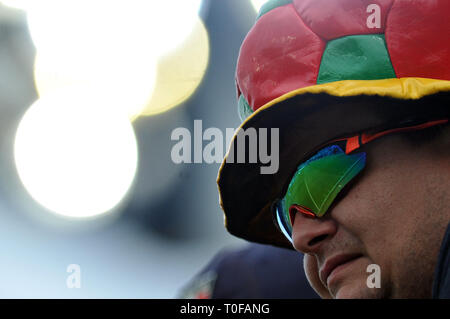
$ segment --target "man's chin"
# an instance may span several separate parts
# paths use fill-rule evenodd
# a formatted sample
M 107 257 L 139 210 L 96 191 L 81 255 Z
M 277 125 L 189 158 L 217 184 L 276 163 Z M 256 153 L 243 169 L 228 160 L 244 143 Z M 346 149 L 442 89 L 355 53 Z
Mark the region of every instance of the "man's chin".
M 378 299 L 382 298 L 382 293 L 381 289 L 373 288 L 368 288 L 365 284 L 364 286 L 354 283 L 350 283 L 352 284 L 344 285 L 335 292 L 332 293 L 335 299 Z

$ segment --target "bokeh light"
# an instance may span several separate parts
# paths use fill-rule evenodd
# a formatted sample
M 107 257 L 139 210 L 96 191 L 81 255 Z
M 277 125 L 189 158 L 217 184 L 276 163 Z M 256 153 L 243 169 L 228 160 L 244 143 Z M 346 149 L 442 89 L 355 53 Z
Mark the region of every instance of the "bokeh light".
M 1 0 L 0 3 L 11 8 L 23 10 L 25 10 L 29 7 L 33 1 L 37 2 L 35 1 L 37 0 Z
M 111 210 L 124 198 L 133 182 L 137 168 L 137 144 L 133 129 L 127 117 L 114 106 L 115 99 L 105 95 L 80 87 L 53 92 L 36 101 L 24 115 L 18 127 L 15 140 L 14 153 L 17 171 L 23 184 L 31 196 L 39 203 L 52 212 L 69 217 L 90 217 L 105 213 Z
M 39 0 L 28 7 L 28 22 L 33 42 L 38 50 L 51 50 L 55 48 L 65 47 L 70 51 L 83 50 L 90 51 L 111 49 L 111 53 L 123 48 L 133 50 L 137 44 L 143 54 L 163 55 L 177 47 L 191 32 L 195 24 L 200 8 L 201 0 L 181 0 L 163 1 L 131 0 L 127 1 L 119 0 Z
M 156 72 L 156 59 L 130 57 L 129 60 L 121 63 L 120 58 L 111 54 L 107 55 L 103 58 L 99 56 L 82 56 L 77 54 L 77 52 L 66 52 L 60 55 L 58 50 L 44 53 L 38 51 L 35 58 L 34 71 L 35 85 L 38 93 L 41 97 L 64 88 L 74 86 L 84 86 L 100 92 L 109 92 L 110 95 L 114 95 L 116 100 L 115 106 L 123 109 L 127 116 L 132 119 L 138 116 L 145 107 L 153 92 Z
M 132 120 L 143 112 L 148 115 L 161 112 L 184 100 L 194 91 L 201 79 L 207 64 L 207 37 L 205 28 L 201 29 L 198 15 L 202 0 L 182 0 L 153 2 L 145 0 L 132 0 L 127 2 L 116 0 L 42 0 L 38 1 L 24 1 L 22 6 L 26 7 L 29 30 L 37 51 L 35 63 L 35 82 L 39 97 L 66 86 L 82 85 L 113 93 L 122 103 L 116 105 L 125 109 Z M 156 99 L 149 103 L 153 93 L 157 60 L 162 59 L 163 63 L 175 55 L 179 59 L 187 49 L 196 52 L 198 61 L 183 59 L 189 66 L 181 69 L 191 73 L 188 86 L 186 80 L 187 74 L 174 76 L 170 69 L 162 78 L 185 82 L 172 87 L 169 102 L 164 86 Z M 186 47 L 186 38 L 195 42 L 198 48 Z M 176 64 L 180 67 L 182 62 Z
M 198 16 L 196 23 L 191 33 L 178 48 L 158 59 L 157 71 L 154 92 L 146 107 L 142 112 L 142 115 L 152 115 L 163 112 L 187 100 L 195 91 L 201 82 L 205 74 L 209 59 L 209 42 L 208 33 L 201 19 Z
M 263 4 L 267 2 L 269 0 L 251 0 L 251 2 L 256 12 L 260 12 L 259 11 Z

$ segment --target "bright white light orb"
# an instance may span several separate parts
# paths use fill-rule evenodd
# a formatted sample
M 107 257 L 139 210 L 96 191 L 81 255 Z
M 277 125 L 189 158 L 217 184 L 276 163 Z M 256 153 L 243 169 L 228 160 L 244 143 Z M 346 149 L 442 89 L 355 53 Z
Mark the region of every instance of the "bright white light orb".
M 132 54 L 127 60 L 122 61 L 111 53 L 102 58 L 97 56 L 81 56 L 74 52 L 61 53 L 57 50 L 53 51 L 44 53 L 39 50 L 35 57 L 34 70 L 35 86 L 40 97 L 44 96 L 58 90 L 73 86 L 81 86 L 88 87 L 92 90 L 102 91 L 114 96 L 116 100 L 115 105 L 123 109 L 131 120 L 136 118 L 146 106 L 153 93 L 156 74 L 156 59 L 142 58 Z
M 157 64 L 159 58 L 163 59 L 185 45 L 187 39 L 192 38 L 191 33 L 198 28 L 198 14 L 202 0 L 179 0 L 165 1 L 131 0 L 126 2 L 117 0 L 41 0 L 30 3 L 27 8 L 27 16 L 30 33 L 37 50 L 35 65 L 35 83 L 40 96 L 70 85 L 81 85 L 105 91 L 109 90 L 117 99 L 122 101 L 121 106 L 126 109 L 131 120 L 143 113 L 149 114 L 149 102 L 154 92 Z M 204 60 L 192 63 L 194 73 Z M 165 104 L 156 108 L 166 110 L 170 108 Z M 151 114 L 160 112 L 152 109 Z M 182 92 L 182 98 L 189 94 Z M 179 96 L 172 99 L 179 102 Z
M 121 101 L 120 106 L 133 118 L 140 114 L 153 92 L 156 73 L 157 54 L 151 41 L 151 37 L 146 30 L 153 30 L 149 26 L 144 5 L 150 3 L 136 0 L 128 2 L 97 0 L 93 1 L 79 0 L 40 0 L 39 5 L 29 6 L 27 14 L 30 33 L 37 49 L 34 74 L 37 91 L 41 96 L 71 85 L 88 86 L 95 90 L 108 91 Z
M 36 101 L 24 115 L 18 127 L 15 140 L 14 153 L 16 166 L 20 179 L 31 196 L 39 203 L 52 212 L 69 217 L 91 217 L 106 213 L 114 208 L 125 196 L 133 182 L 137 168 L 138 155 L 136 138 L 130 122 L 123 113 L 115 111 L 114 101 L 96 92 L 85 91 L 81 88 L 72 88 L 48 95 Z
M 40 0 L 28 7 L 28 22 L 31 36 L 35 45 L 38 50 L 50 50 L 56 47 L 64 47 L 72 51 L 76 50 L 91 54 L 100 49 L 102 53 L 111 48 L 110 52 L 125 50 L 135 51 L 138 47 L 141 54 L 162 55 L 177 47 L 190 33 L 195 24 L 201 5 L 201 0 L 177 0 L 165 1 L 131 0 L 127 1 L 119 0 Z
M 30 7 L 30 3 L 36 0 L 0 0 L 0 3 L 8 7 L 21 10 L 27 10 L 28 7 Z
M 258 13 L 263 4 L 264 4 L 269 0 L 251 0 L 251 2 L 256 12 Z

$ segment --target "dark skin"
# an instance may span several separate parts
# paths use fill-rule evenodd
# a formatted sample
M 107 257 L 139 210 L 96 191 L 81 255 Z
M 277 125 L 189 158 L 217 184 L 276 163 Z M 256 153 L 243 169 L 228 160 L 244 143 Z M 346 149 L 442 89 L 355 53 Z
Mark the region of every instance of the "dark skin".
M 433 277 L 440 246 L 450 218 L 450 135 L 447 131 L 436 142 L 417 147 L 409 145 L 400 135 L 385 136 L 368 144 L 361 150 L 367 152 L 367 165 L 364 171 L 322 218 L 314 218 L 297 212 L 293 226 L 293 240 L 295 249 L 305 254 L 304 265 L 307 276 L 313 288 L 324 298 L 431 298 Z M 325 278 L 320 278 L 320 271 L 327 262 L 339 255 L 352 255 L 352 259 L 342 265 Z M 381 288 L 369 288 L 366 283 L 370 273 L 366 271 L 369 264 L 376 264 L 380 266 L 381 274 Z

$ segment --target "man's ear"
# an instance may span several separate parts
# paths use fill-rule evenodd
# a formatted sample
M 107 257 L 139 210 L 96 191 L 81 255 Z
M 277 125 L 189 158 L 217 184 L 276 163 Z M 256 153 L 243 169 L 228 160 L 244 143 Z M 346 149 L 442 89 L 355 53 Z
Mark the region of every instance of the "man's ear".
M 319 295 L 323 299 L 332 299 L 332 297 L 328 290 L 322 283 L 319 277 L 319 269 L 316 260 L 314 256 L 309 254 L 305 254 L 303 260 L 304 268 L 306 276 L 311 286 Z

